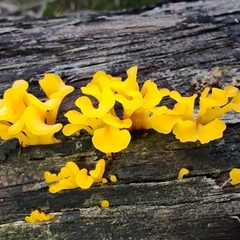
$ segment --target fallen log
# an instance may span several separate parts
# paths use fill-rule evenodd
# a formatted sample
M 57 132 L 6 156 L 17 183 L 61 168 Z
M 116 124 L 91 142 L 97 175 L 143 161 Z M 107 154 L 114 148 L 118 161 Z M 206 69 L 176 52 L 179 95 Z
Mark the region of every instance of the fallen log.
M 116 174 L 119 180 L 116 184 L 96 185 L 87 190 L 76 189 L 53 194 L 49 193 L 42 173 L 47 170 L 58 171 L 69 159 L 75 162 L 81 167 L 93 167 L 97 159 L 104 158 L 104 154 L 94 149 L 90 136 L 86 135 L 64 138 L 60 144 L 20 148 L 15 140 L 2 142 L 0 146 L 0 239 L 91 239 L 237 239 L 240 235 L 239 204 L 240 194 L 239 185 L 220 187 L 229 177 L 229 172 L 232 168 L 240 166 L 239 139 L 239 115 L 230 114 L 226 118 L 228 125 L 223 138 L 204 145 L 197 143 L 181 143 L 171 135 L 159 134 L 153 131 L 142 131 L 133 133 L 131 142 L 127 149 L 115 155 L 114 160 L 108 160 L 105 175 Z M 239 87 L 239 60 L 240 56 L 239 23 L 240 3 L 233 0 L 227 1 L 213 1 L 167 4 L 156 8 L 133 11 L 108 13 L 78 14 L 49 19 L 36 19 L 2 18 L 0 30 L 0 69 L 1 95 L 16 79 L 26 79 L 29 83 L 31 92 L 40 98 L 45 95 L 39 90 L 38 81 L 46 72 L 52 72 L 60 75 L 66 83 L 75 87 L 75 91 L 64 101 L 59 116 L 59 121 L 66 122 L 63 113 L 72 108 L 76 97 L 80 95 L 79 88 L 87 83 L 95 72 L 101 69 L 113 75 L 126 77 L 125 70 L 134 65 L 139 65 L 138 80 L 141 85 L 146 79 L 152 79 L 161 87 L 175 89 L 188 96 L 201 90 L 206 86 L 222 88 L 230 84 Z M 24 223 L 24 217 L 37 208 L 49 211 L 56 214 L 56 218 L 49 222 L 36 224 Z M 178 171 L 183 167 L 187 167 L 191 171 L 185 180 L 177 180 Z M 99 209 L 99 204 L 104 198 L 110 200 L 110 209 Z

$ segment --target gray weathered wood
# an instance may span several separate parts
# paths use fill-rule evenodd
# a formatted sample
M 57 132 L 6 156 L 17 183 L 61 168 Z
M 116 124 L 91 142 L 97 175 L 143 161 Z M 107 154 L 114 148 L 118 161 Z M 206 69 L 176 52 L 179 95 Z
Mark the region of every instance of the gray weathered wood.
M 87 134 L 80 137 L 66 138 L 59 144 L 47 146 L 37 146 L 19 149 L 15 141 L 2 142 L 0 146 L 0 239 L 7 239 L 234 239 L 238 239 L 240 235 L 239 208 L 240 193 L 239 186 L 227 186 L 221 190 L 220 185 L 229 178 L 228 172 L 234 167 L 240 167 L 239 139 L 239 116 L 230 114 L 226 118 L 229 124 L 223 138 L 204 145 L 197 143 L 180 143 L 171 135 L 158 134 L 152 131 L 133 133 L 132 141 L 127 149 L 117 154 L 114 160 L 108 160 L 105 175 L 116 174 L 119 180 L 116 184 L 97 185 L 85 191 L 79 189 L 50 194 L 43 180 L 43 172 L 47 170 L 57 171 L 69 160 L 73 160 L 81 167 L 91 167 L 104 155 L 94 149 Z M 228 1 L 212 1 L 169 4 L 161 7 L 139 12 L 129 12 L 98 14 L 80 14 L 51 19 L 0 19 L 0 84 L 1 93 L 10 86 L 14 80 L 22 78 L 30 82 L 30 91 L 41 98 L 43 94 L 39 89 L 37 81 L 46 72 L 53 72 L 61 75 L 65 82 L 76 87 L 75 92 L 65 100 L 58 120 L 66 122 L 62 114 L 73 106 L 74 99 L 80 95 L 79 88 L 87 83 L 96 71 L 102 69 L 113 75 L 126 76 L 125 70 L 134 65 L 139 65 L 139 83 L 150 78 L 160 86 L 178 90 L 186 96 L 201 90 L 205 85 L 223 87 L 229 84 L 239 86 L 240 31 L 240 2 L 232 0 Z M 24 216 L 37 208 L 46 208 L 58 216 L 48 223 L 30 225 L 23 222 Z M 182 181 L 176 181 L 178 170 L 183 167 L 190 168 L 190 174 Z M 110 209 L 101 209 L 97 207 L 102 199 L 110 199 Z M 211 69 L 217 66 L 223 68 L 221 76 L 215 76 Z

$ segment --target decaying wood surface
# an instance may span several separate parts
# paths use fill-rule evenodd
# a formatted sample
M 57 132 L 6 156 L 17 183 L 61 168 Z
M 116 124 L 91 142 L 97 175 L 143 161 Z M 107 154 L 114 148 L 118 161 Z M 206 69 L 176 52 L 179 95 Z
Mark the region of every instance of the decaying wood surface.
M 65 138 L 60 144 L 45 146 L 37 146 L 20 149 L 16 141 L 0 142 L 0 239 L 240 239 L 240 186 L 219 187 L 229 178 L 228 171 L 235 167 L 240 167 L 240 150 L 239 117 L 230 114 L 227 118 L 229 124 L 223 138 L 204 145 L 197 143 L 180 143 L 171 135 L 158 134 L 152 131 L 133 133 L 132 141 L 127 149 L 117 154 L 114 160 L 108 160 L 105 175 L 116 174 L 119 180 L 116 184 L 97 185 L 85 191 L 79 189 L 50 194 L 42 176 L 45 170 L 58 171 L 68 160 L 73 160 L 81 167 L 91 167 L 104 155 L 93 148 L 90 136 L 84 135 L 78 138 Z M 231 84 L 239 87 L 240 81 L 239 65 L 240 53 L 240 2 L 232 0 L 226 1 L 211 0 L 198 2 L 169 4 L 157 8 L 117 13 L 97 14 L 81 14 L 51 19 L 0 19 L 0 84 L 1 93 L 12 85 L 14 80 L 23 78 L 29 81 L 31 92 L 40 98 L 44 95 L 39 89 L 37 81 L 47 72 L 53 72 L 61 75 L 65 82 L 77 88 L 65 101 L 59 116 L 60 121 L 66 121 L 62 114 L 73 106 L 74 99 L 80 94 L 79 87 L 85 85 L 97 70 L 104 70 L 113 75 L 125 77 L 125 70 L 134 65 L 139 65 L 139 83 L 151 78 L 160 86 L 178 90 L 186 96 L 201 90 L 205 85 L 221 87 Z M 26 224 L 23 220 L 25 215 L 38 208 L 46 209 L 56 214 L 56 218 L 51 222 L 39 224 Z M 191 170 L 186 179 L 180 181 L 176 180 L 178 172 L 183 166 Z M 98 205 L 104 199 L 110 199 L 110 209 L 100 209 Z M 213 67 L 222 67 L 217 72 Z

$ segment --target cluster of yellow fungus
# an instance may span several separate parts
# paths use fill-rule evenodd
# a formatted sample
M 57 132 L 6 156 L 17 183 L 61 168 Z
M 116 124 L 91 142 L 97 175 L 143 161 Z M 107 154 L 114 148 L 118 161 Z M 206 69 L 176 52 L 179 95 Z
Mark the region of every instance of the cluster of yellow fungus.
M 47 96 L 47 100 L 43 102 L 41 101 L 33 95 L 27 92 L 28 86 L 28 82 L 24 80 L 18 80 L 13 83 L 12 87 L 8 89 L 4 92 L 3 99 L 0 99 L 0 136 L 4 141 L 12 138 L 17 138 L 23 147 L 30 145 L 49 144 L 60 142 L 54 137 L 54 133 L 58 132 L 62 127 L 62 123 L 55 123 L 59 107 L 64 97 L 75 89 L 73 87 L 65 85 L 59 76 L 54 74 L 46 74 L 43 79 L 38 82 Z
M 93 135 L 92 140 L 95 147 L 104 153 L 118 152 L 127 147 L 131 138 L 129 131 L 135 129 L 148 129 L 152 128 L 161 133 L 166 134 L 172 132 L 182 142 L 194 142 L 198 140 L 202 143 L 207 143 L 215 139 L 221 138 L 226 126 L 224 122 L 220 119 L 223 114 L 231 110 L 235 110 L 240 112 L 240 95 L 237 88 L 232 86 L 228 86 L 224 89 L 212 88 L 211 93 L 209 88 L 205 88 L 199 99 L 199 111 L 195 117 L 194 111 L 195 101 L 198 94 L 188 97 L 181 96 L 179 92 L 166 89 L 158 89 L 156 84 L 150 80 L 145 81 L 141 89 L 137 81 L 137 67 L 135 66 L 127 70 L 127 79 L 123 81 L 120 77 L 114 77 L 102 71 L 98 71 L 93 77 L 92 81 L 85 86 L 81 88 L 83 93 L 92 97 L 82 96 L 75 101 L 76 106 L 82 111 L 71 110 L 65 114 L 70 123 L 64 126 L 63 133 L 68 136 L 82 129 Z M 159 106 L 163 97 L 170 97 L 176 102 L 172 110 L 164 106 Z M 122 106 L 122 114 L 116 114 L 116 105 Z M 97 107 L 95 107 L 91 100 L 94 97 L 97 101 Z
M 226 127 L 224 121 L 220 119 L 223 114 L 229 111 L 234 110 L 240 113 L 240 95 L 237 88 L 232 86 L 228 86 L 223 89 L 212 88 L 210 95 L 210 88 L 206 87 L 203 91 L 199 99 L 199 109 L 198 114 L 194 117 L 194 105 L 197 95 L 195 94 L 189 97 L 183 97 L 176 91 L 171 91 L 169 96 L 176 101 L 173 109 L 167 109 L 165 112 L 161 111 L 159 112 L 154 110 L 151 118 L 152 128 L 161 133 L 167 134 L 171 132 L 182 142 L 194 142 L 198 140 L 203 144 L 216 139 L 221 138 Z
M 88 172 L 86 168 L 80 169 L 79 168 L 75 163 L 71 161 L 67 162 L 65 166 L 61 168 L 60 172 L 57 174 L 53 174 L 48 171 L 44 172 L 44 176 L 45 180 L 49 186 L 49 192 L 54 193 L 56 193 L 60 191 L 68 189 L 72 189 L 80 187 L 82 189 L 89 189 L 95 181 L 97 183 L 102 182 L 102 177 L 104 173 L 105 169 L 105 161 L 104 159 L 100 159 L 97 163 L 95 169 Z
M 54 218 L 56 216 L 52 214 L 47 214 L 39 212 L 38 210 L 33 210 L 35 211 L 31 212 L 30 216 L 26 216 L 25 219 L 26 222 L 28 223 L 32 223 L 39 222 L 48 221 Z
M 116 183 L 118 180 L 116 176 L 117 175 L 114 175 L 110 174 L 109 179 L 111 183 Z M 102 178 L 102 181 L 100 181 L 104 184 L 108 183 L 108 179 L 106 178 Z
M 95 148 L 107 154 L 121 151 L 127 147 L 131 139 L 130 131 L 134 129 L 154 129 L 160 133 L 167 134 L 171 132 L 182 142 L 194 142 L 198 140 L 203 144 L 222 137 L 226 125 L 220 117 L 225 113 L 232 110 L 240 112 L 240 95 L 237 88 L 232 86 L 228 86 L 223 89 L 212 88 L 210 93 L 210 88 L 205 88 L 202 92 L 199 98 L 199 109 L 197 114 L 194 113 L 195 102 L 197 94 L 188 97 L 182 96 L 175 90 L 171 91 L 167 89 L 158 89 L 157 85 L 151 80 L 146 80 L 140 89 L 137 79 L 137 65 L 127 70 L 127 77 L 124 81 L 119 77 L 114 77 L 102 71 L 98 71 L 93 78 L 85 87 L 81 87 L 82 93 L 89 96 L 81 96 L 75 100 L 75 104 L 79 110 L 70 110 L 65 115 L 70 122 L 63 127 L 63 134 L 68 136 L 83 129 L 92 135 L 92 141 Z M 10 89 L 6 90 L 3 97 L 0 101 L 0 137 L 4 140 L 12 138 L 18 138 L 22 146 L 41 144 L 48 144 L 60 142 L 53 135 L 62 128 L 62 123 L 55 123 L 59 107 L 64 97 L 74 90 L 73 87 L 65 85 L 59 76 L 54 74 L 46 74 L 44 78 L 38 82 L 48 98 L 46 101 L 42 102 L 33 95 L 27 92 L 28 84 L 25 80 L 19 80 L 14 83 Z M 161 100 L 165 97 L 169 97 L 176 102 L 172 110 L 166 106 L 161 105 Z
M 90 98 L 86 96 L 79 97 L 75 102 L 76 105 L 81 111 L 72 110 L 68 111 L 65 115 L 70 123 L 64 126 L 63 133 L 68 136 L 82 129 L 83 129 L 93 135 L 92 140 L 94 147 L 105 153 L 118 152 L 127 147 L 131 138 L 129 130 L 136 129 L 147 129 L 151 128 L 150 115 L 152 110 L 161 100 L 165 96 L 170 92 L 166 89 L 159 90 L 154 82 L 147 80 L 140 91 L 137 79 L 137 67 L 135 66 L 127 70 L 127 79 L 123 81 L 120 77 L 114 77 L 102 71 L 98 71 L 93 77 L 92 81 L 82 88 L 81 89 L 84 94 L 89 95 L 97 100 L 98 104 L 97 108 L 94 107 Z M 121 116 L 117 115 L 115 110 L 116 104 L 121 104 L 123 110 Z

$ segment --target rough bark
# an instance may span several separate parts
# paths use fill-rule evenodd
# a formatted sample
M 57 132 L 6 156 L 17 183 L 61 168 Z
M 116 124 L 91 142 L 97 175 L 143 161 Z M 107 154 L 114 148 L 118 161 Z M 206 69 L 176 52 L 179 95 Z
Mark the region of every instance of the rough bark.
M 240 222 L 238 218 L 240 214 L 240 193 L 239 186 L 227 186 L 221 189 L 220 185 L 229 178 L 229 170 L 240 165 L 238 115 L 229 114 L 225 119 L 229 124 L 223 138 L 204 145 L 197 143 L 180 143 L 171 135 L 158 134 L 152 131 L 133 133 L 132 141 L 127 149 L 117 154 L 114 160 L 108 160 L 105 175 L 116 174 L 119 180 L 116 184 L 98 185 L 84 191 L 79 189 L 50 194 L 43 178 L 43 172 L 47 170 L 57 171 L 69 160 L 73 160 L 81 167 L 90 167 L 104 155 L 93 148 L 90 136 L 85 135 L 73 138 L 64 138 L 62 143 L 48 146 L 36 146 L 19 149 L 16 141 L 1 142 L 0 149 L 0 239 L 7 239 L 234 239 L 240 237 Z M 185 95 L 195 93 L 206 85 L 222 87 L 231 84 L 239 86 L 239 65 L 240 51 L 239 24 L 240 2 L 232 0 L 228 1 L 214 1 L 168 4 L 157 8 L 138 11 L 101 14 L 80 14 L 51 19 L 0 19 L 0 47 L 1 51 L 0 68 L 0 84 L 1 93 L 11 85 L 14 80 L 22 78 L 29 81 L 31 92 L 39 97 L 43 97 L 37 82 L 45 72 L 53 72 L 61 75 L 65 82 L 76 87 L 75 92 L 65 100 L 59 116 L 60 121 L 65 121 L 62 113 L 73 107 L 73 100 L 80 94 L 79 87 L 85 85 L 96 71 L 102 69 L 113 75 L 125 76 L 126 69 L 134 65 L 139 65 L 139 83 L 151 78 L 160 86 L 178 90 Z M 56 213 L 57 217 L 52 222 L 32 225 L 23 222 L 23 216 L 37 208 L 43 208 Z M 178 172 L 183 166 L 191 170 L 187 178 L 181 181 L 176 180 Z M 110 209 L 101 209 L 97 207 L 102 199 L 110 199 Z M 216 66 L 223 68 L 217 76 L 211 69 Z

